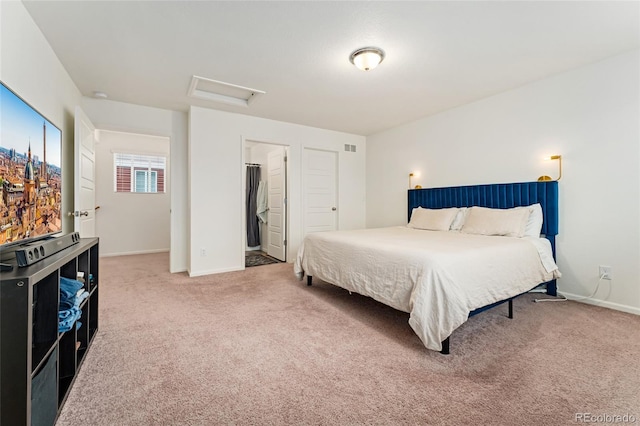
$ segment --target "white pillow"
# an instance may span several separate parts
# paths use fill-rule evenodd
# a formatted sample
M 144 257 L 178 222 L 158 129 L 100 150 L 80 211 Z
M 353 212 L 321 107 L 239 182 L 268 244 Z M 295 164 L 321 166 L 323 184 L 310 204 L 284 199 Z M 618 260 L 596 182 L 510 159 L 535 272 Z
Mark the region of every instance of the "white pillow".
M 455 216 L 458 212 L 458 208 L 434 209 L 426 209 L 421 207 L 417 207 L 412 210 L 411 218 L 408 227 L 418 229 L 441 231 L 448 231 L 450 228 Z
M 467 216 L 461 231 L 464 233 L 484 235 L 492 235 L 516 237 L 524 237 L 526 225 L 530 215 L 530 209 L 526 208 L 498 209 L 493 209 L 475 206 L 470 208 Z
M 450 230 L 456 231 L 460 231 L 463 225 L 469 210 L 467 207 L 462 207 L 460 208 L 459 208 L 451 225 Z
M 541 232 L 543 221 L 543 215 L 541 205 L 539 203 L 519 208 L 525 209 L 529 209 L 530 213 L 525 227 L 524 236 L 529 236 L 539 238 L 541 234 Z

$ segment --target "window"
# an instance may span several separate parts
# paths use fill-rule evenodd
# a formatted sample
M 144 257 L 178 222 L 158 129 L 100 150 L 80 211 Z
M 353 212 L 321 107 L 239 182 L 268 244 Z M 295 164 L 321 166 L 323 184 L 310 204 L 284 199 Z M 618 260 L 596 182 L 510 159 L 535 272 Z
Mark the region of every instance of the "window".
M 134 186 L 135 188 L 135 192 L 158 192 L 157 187 L 157 171 L 153 170 L 145 170 L 135 169 L 135 181 Z
M 166 157 L 160 156 L 132 154 L 114 153 L 114 192 L 121 192 L 152 193 L 165 193 L 165 179 Z

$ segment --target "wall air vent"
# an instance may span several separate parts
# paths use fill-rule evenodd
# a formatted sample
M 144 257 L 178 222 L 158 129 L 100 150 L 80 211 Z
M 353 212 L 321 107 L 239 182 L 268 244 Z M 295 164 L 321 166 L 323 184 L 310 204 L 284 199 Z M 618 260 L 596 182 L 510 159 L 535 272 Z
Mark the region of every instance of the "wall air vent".
M 194 75 L 191 82 L 188 92 L 188 96 L 194 98 L 216 102 L 234 106 L 247 107 L 259 96 L 265 94 L 266 92 L 259 90 L 236 85 L 206 78 Z

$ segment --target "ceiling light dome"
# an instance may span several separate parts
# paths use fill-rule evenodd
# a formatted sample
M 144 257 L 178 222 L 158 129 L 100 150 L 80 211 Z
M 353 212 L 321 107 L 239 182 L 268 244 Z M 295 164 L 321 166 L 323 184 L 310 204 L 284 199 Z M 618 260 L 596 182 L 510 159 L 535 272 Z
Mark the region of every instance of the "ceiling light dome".
M 384 60 L 385 54 L 383 50 L 377 47 L 363 47 L 365 48 L 360 48 L 351 53 L 350 58 L 350 62 L 354 64 L 358 68 L 362 70 L 367 71 L 375 68 Z

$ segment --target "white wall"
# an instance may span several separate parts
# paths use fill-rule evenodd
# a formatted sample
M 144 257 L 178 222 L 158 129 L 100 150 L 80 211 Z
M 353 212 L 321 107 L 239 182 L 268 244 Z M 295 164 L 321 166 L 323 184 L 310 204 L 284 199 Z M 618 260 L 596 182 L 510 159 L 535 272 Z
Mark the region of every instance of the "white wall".
M 10 2 L 0 1 L 0 80 L 62 130 L 63 156 L 62 160 L 63 178 L 63 198 L 62 202 L 63 222 L 63 233 L 73 232 L 73 218 L 68 218 L 65 213 L 73 210 L 74 154 L 74 107 L 80 103 L 81 94 L 60 62 L 45 38 L 28 13 L 21 2 Z
M 101 207 L 96 213 L 96 233 L 100 240 L 100 252 L 102 256 L 125 255 L 169 251 L 170 243 L 170 198 L 171 186 L 169 138 L 165 137 L 99 130 L 96 148 L 96 205 Z M 127 153 L 163 156 L 167 158 L 164 193 L 126 193 L 114 191 L 114 153 Z
M 173 111 L 112 101 L 89 98 L 84 97 L 82 101 L 82 108 L 98 129 L 168 137 L 170 141 L 171 159 L 170 163 L 171 189 L 170 193 L 171 203 L 170 248 L 170 272 L 179 272 L 187 270 L 188 240 L 188 225 L 187 182 L 187 114 L 183 112 Z
M 339 229 L 352 229 L 363 228 L 365 224 L 365 137 L 202 108 L 192 106 L 189 117 L 189 164 L 190 250 L 192 254 L 188 269 L 191 276 L 244 269 L 244 253 L 246 236 L 244 232 L 244 140 L 275 143 L 289 146 L 289 160 L 290 232 L 287 258 L 292 260 L 302 239 L 301 165 L 303 148 L 308 147 L 335 151 L 339 153 Z M 357 152 L 344 152 L 344 144 L 357 145 Z M 206 256 L 201 256 L 201 249 L 205 250 Z
M 563 276 L 558 282 L 560 291 L 569 295 L 589 296 L 598 283 L 598 265 L 612 265 L 615 278 L 612 283 L 604 281 L 596 295 L 597 304 L 640 314 L 640 84 L 640 51 L 636 50 L 607 60 L 526 85 L 520 88 L 404 125 L 367 138 L 367 227 L 406 224 L 408 172 L 418 170 L 423 175 L 413 183 L 428 187 L 535 180 L 542 174 L 557 176 L 557 162 L 546 162 L 541 158 L 554 154 L 563 154 L 564 176 L 560 182 L 560 233 L 557 238 L 558 263 Z

